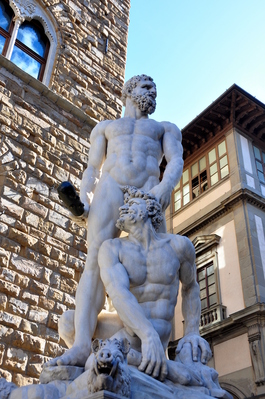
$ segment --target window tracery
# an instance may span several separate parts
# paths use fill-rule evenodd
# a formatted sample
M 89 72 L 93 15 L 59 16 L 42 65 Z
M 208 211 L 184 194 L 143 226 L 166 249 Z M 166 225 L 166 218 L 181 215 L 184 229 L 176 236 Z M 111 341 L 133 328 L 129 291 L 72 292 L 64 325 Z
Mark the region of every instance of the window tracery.
M 2 55 L 13 62 L 23 70 L 35 78 L 41 80 L 44 84 L 48 84 L 51 74 L 56 52 L 57 44 L 57 39 L 56 32 L 50 17 L 47 13 L 37 2 L 26 0 L 10 0 L 10 4 L 5 0 L 0 0 L 0 51 Z

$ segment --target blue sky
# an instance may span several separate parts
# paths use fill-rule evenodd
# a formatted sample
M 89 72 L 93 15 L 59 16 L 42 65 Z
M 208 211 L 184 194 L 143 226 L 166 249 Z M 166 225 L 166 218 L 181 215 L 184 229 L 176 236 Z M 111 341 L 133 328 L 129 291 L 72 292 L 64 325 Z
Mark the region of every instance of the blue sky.
M 234 83 L 238 85 L 265 104 L 265 0 L 131 0 L 131 4 L 126 73 L 126 81 L 134 75 L 144 73 L 153 77 L 157 85 L 158 94 L 157 101 L 157 111 L 151 116 L 159 121 L 166 120 L 176 123 L 181 129 L 185 126 Z

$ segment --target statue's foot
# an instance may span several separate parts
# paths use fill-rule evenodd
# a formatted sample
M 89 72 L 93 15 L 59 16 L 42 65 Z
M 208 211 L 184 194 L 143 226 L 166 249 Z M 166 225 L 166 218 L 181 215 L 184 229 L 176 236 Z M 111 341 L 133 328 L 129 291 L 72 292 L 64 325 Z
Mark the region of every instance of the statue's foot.
M 74 346 L 73 347 L 69 349 L 62 355 L 53 359 L 52 359 L 44 364 L 44 367 L 60 366 L 62 365 L 66 366 L 67 365 L 84 367 L 85 363 L 90 353 L 90 351 L 84 347 Z

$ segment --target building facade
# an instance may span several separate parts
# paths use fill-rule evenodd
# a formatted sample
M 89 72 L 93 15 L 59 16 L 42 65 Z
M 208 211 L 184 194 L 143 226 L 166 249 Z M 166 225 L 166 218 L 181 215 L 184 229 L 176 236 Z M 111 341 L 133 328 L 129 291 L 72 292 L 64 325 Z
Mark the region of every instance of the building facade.
M 184 153 L 184 171 L 180 183 L 175 187 L 170 208 L 167 212 L 167 226 L 169 232 L 188 236 L 193 242 L 196 252 L 197 279 L 200 287 L 201 305 L 202 309 L 200 331 L 202 336 L 210 343 L 213 355 L 210 365 L 218 371 L 221 385 L 237 399 L 248 398 L 265 398 L 265 232 L 265 105 L 235 85 L 229 89 L 186 127 L 182 130 Z M 181 301 L 176 308 L 173 337 L 168 351 L 173 356 L 177 342 L 183 335 L 184 327 L 181 311 Z
M 124 81 L 130 4 L 129 0 L 26 0 L 0 0 L 0 206 L 0 375 L 19 385 L 37 382 L 43 364 L 47 359 L 59 355 L 66 349 L 59 339 L 57 328 L 57 320 L 64 310 L 74 308 L 74 298 L 77 285 L 84 266 L 86 250 L 86 232 L 72 221 L 57 195 L 57 187 L 62 181 L 69 180 L 78 190 L 83 171 L 87 164 L 90 132 L 97 122 L 104 119 L 113 119 L 121 116 L 122 106 L 120 99 Z

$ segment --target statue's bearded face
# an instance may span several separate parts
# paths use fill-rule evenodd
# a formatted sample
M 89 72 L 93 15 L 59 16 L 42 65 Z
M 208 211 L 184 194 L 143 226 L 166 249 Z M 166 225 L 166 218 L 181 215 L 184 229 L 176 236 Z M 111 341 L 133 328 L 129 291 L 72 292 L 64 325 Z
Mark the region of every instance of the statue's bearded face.
M 131 97 L 132 101 L 136 104 L 140 111 L 144 113 L 145 114 L 151 114 L 155 111 L 156 105 L 156 94 L 157 96 L 156 88 L 155 84 L 151 81 L 147 80 L 142 80 L 137 83 L 136 87 L 132 90 Z
M 132 94 L 131 97 L 134 103 L 136 104 L 140 111 L 146 114 L 150 115 L 155 112 L 156 106 L 156 95 L 152 94 L 154 93 L 147 92 L 147 93 L 140 95 Z

